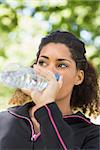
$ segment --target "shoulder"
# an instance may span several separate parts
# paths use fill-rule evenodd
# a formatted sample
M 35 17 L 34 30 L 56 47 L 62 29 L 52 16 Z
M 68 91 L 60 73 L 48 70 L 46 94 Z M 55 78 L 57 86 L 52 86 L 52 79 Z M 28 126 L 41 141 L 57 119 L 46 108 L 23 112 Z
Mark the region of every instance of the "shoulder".
M 92 123 L 90 127 L 90 129 L 88 133 L 88 137 L 90 134 L 93 138 L 93 136 L 99 137 L 100 135 L 100 125 L 96 125 Z
M 0 120 L 2 120 L 0 123 L 0 125 L 5 123 L 9 122 L 9 121 L 11 117 L 11 116 L 8 110 L 13 108 L 15 107 L 11 107 L 5 110 L 2 110 L 0 113 Z M 16 106 L 15 109 L 17 108 Z
M 71 125 L 73 125 L 73 124 L 79 128 L 77 129 L 82 128 L 82 131 L 84 129 L 85 130 L 86 128 L 87 132 L 89 129 L 90 131 L 97 130 L 97 132 L 100 128 L 100 125 L 97 125 L 92 122 L 90 118 L 85 116 L 84 114 L 79 111 L 77 113 L 70 115 L 63 116 L 64 120 Z
M 2 118 L 2 120 L 8 117 L 8 113 L 9 114 L 7 110 L 2 110 L 0 113 L 0 121 Z
M 9 126 L 11 123 L 10 124 L 11 120 L 11 116 L 8 112 L 7 110 L 0 112 L 0 133 L 4 131 L 6 127 L 10 127 Z
M 16 114 L 24 116 L 27 114 L 28 114 L 28 112 L 29 108 L 33 106 L 33 103 L 30 102 L 22 105 L 9 107 L 8 109 L 0 112 L 0 119 L 2 119 L 2 121 L 6 120 L 6 121 L 15 116 L 11 114 Z
M 12 106 L 14 107 L 10 107 L 4 110 L 1 110 L 0 113 L 0 119 L 3 118 L 1 119 L 5 118 L 4 119 L 8 117 L 9 113 L 9 110 L 16 110 L 16 109 L 20 107 L 18 106 Z
M 3 120 L 0 122 L 0 126 L 3 124 L 8 124 L 8 123 L 12 121 L 10 120 L 14 120 L 12 118 L 14 117 L 8 112 L 10 111 L 14 111 L 12 112 L 18 111 L 18 109 L 22 106 L 13 106 L 6 109 L 7 110 L 2 110 L 0 113 L 0 120 Z

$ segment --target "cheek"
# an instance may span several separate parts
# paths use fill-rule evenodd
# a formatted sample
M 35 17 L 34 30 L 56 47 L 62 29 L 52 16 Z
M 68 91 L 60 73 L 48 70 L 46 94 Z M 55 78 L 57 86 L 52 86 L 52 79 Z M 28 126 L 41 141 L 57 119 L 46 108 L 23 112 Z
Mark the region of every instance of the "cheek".
M 67 94 L 71 92 L 72 92 L 72 91 L 74 84 L 75 76 L 74 76 L 70 74 L 71 75 L 64 75 L 63 78 L 63 83 L 62 87 L 60 91 L 62 94 Z
M 67 88 L 73 87 L 74 86 L 75 78 L 75 73 L 73 72 L 72 71 L 69 75 L 69 73 L 64 75 L 63 78 L 63 86 Z
M 71 96 L 74 85 L 75 75 L 73 72 L 68 73 L 70 72 L 65 73 L 67 74 L 62 73 L 63 79 L 63 83 L 61 88 L 57 96 L 56 100 L 66 99 L 66 98 Z

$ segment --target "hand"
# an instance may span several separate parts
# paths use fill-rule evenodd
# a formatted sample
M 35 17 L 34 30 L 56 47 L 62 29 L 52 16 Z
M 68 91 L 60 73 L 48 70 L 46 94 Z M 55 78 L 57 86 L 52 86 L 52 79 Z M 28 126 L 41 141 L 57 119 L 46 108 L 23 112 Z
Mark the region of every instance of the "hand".
M 27 91 L 28 95 L 29 95 L 33 98 L 32 99 L 36 105 L 37 108 L 39 108 L 49 103 L 54 102 L 60 89 L 62 85 L 62 78 L 61 76 L 58 82 L 56 79 L 54 73 L 53 73 L 50 71 L 46 69 L 36 65 L 34 65 L 34 69 L 37 73 L 38 74 L 43 77 L 48 81 L 48 85 L 46 89 L 42 91 L 34 90 L 36 89 L 32 90 L 22 89 L 22 91 L 26 93 Z
M 36 105 L 39 107 L 43 106 L 49 103 L 54 102 L 59 91 L 62 85 L 62 80 L 61 76 L 58 82 L 56 79 L 54 73 L 46 69 L 36 65 L 35 64 L 34 69 L 37 73 L 37 74 L 41 76 L 48 81 L 48 85 L 46 89 L 45 90 L 41 92 L 37 90 L 33 90 L 31 94 L 31 96 Z

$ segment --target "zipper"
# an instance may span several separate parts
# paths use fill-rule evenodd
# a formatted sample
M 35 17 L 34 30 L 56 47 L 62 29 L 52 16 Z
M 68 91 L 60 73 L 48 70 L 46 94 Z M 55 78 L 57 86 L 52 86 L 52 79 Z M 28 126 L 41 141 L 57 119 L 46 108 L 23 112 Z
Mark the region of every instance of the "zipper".
M 37 134 L 35 134 L 32 122 L 28 117 L 22 116 L 15 113 L 9 110 L 8 111 L 8 112 L 16 117 L 18 117 L 18 118 L 27 120 L 29 122 L 31 129 L 31 141 L 36 141 L 37 139 L 41 134 L 40 132 Z

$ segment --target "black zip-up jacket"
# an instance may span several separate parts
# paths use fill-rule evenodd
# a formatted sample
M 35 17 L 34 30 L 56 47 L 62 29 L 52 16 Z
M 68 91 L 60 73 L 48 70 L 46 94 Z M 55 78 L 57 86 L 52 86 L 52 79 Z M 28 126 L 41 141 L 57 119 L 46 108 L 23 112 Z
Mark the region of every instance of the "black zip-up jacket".
M 35 135 L 34 128 L 34 127 L 28 113 L 29 108 L 33 106 L 33 105 L 32 101 L 22 106 L 18 106 L 14 107 L 11 108 L 6 111 L 0 113 L 0 150 L 99 150 L 99 139 L 100 127 L 99 125 L 95 125 L 91 123 L 89 119 L 84 116 L 81 112 L 77 112 L 76 114 L 63 116 L 56 103 L 54 102 L 46 105 L 40 108 L 35 112 L 35 116 L 38 121 L 40 124 L 40 133 L 36 134 Z

